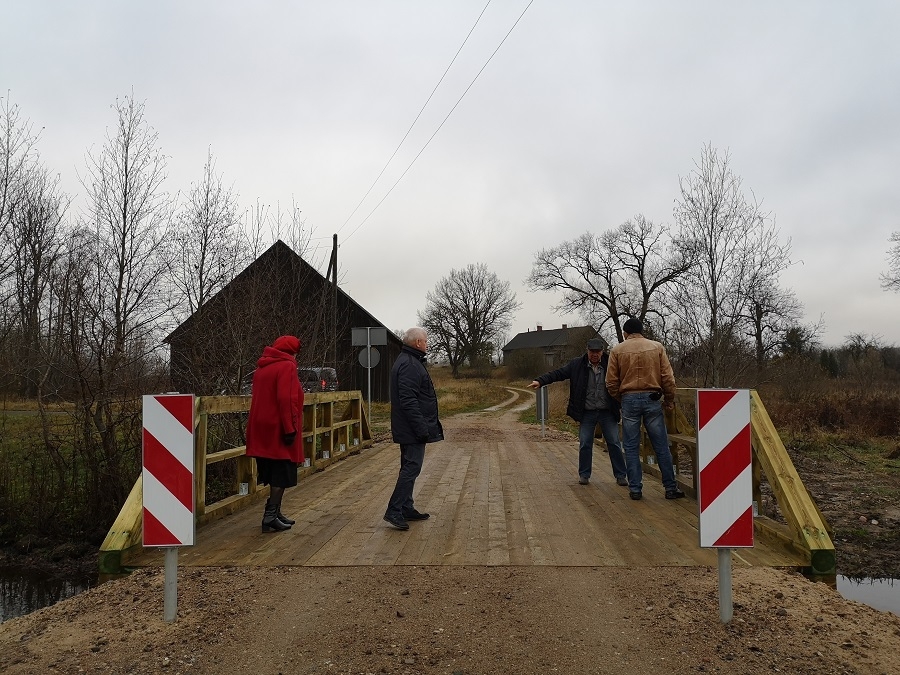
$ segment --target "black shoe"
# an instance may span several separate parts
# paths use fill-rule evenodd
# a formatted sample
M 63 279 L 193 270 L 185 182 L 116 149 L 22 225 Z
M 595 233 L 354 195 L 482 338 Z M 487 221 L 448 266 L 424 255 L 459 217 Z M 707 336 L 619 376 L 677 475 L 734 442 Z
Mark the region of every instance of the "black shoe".
M 430 513 L 424 513 L 418 512 L 415 508 L 410 510 L 404 510 L 403 515 L 404 519 L 408 521 L 413 520 L 425 520 L 430 517 Z
M 617 477 L 616 480 L 617 485 L 622 486 L 627 486 L 629 485 L 628 481 L 626 477 Z
M 278 519 L 276 514 L 277 512 L 275 507 L 267 503 L 265 508 L 264 515 L 261 526 L 262 533 L 276 532 L 280 532 L 291 528 L 292 526 Z
M 641 500 L 642 498 L 642 492 L 640 491 L 630 491 L 629 495 L 632 500 Z
M 278 510 L 276 513 L 276 517 L 282 522 L 288 525 L 293 525 L 296 521 L 292 519 L 288 518 Z
M 386 514 L 383 518 L 388 523 L 395 528 L 399 530 L 408 530 L 409 526 L 405 519 L 401 516 L 389 515 Z
M 667 490 L 665 494 L 665 499 L 671 500 L 683 498 L 686 496 L 684 492 L 677 488 L 672 490 Z

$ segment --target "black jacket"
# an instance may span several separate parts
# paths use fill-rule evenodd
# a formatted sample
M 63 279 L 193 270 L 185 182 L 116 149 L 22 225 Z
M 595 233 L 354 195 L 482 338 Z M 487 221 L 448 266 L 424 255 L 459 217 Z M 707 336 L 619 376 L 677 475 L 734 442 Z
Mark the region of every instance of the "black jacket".
M 390 383 L 391 415 L 391 425 L 393 441 L 399 444 L 431 443 L 444 440 L 442 426 L 438 418 L 437 396 L 431 379 L 424 364 L 426 354 L 405 344 L 392 367 Z
M 547 373 L 536 378 L 540 385 L 544 386 L 551 383 L 568 379 L 570 383 L 570 388 L 568 404 L 566 414 L 576 421 L 580 422 L 583 416 L 587 394 L 588 376 L 591 370 L 587 353 L 573 359 L 559 369 Z M 620 403 L 609 395 L 610 407 L 618 423 L 620 417 Z M 600 362 L 605 372 L 608 366 L 608 353 L 604 352 Z

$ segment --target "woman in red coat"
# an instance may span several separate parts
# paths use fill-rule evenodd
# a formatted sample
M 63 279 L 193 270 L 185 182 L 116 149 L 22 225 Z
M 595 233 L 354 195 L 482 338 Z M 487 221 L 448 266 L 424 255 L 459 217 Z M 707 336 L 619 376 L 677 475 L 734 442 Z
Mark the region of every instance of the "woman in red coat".
M 300 339 L 293 336 L 281 336 L 264 349 L 253 376 L 250 408 L 247 429 L 246 455 L 256 458 L 259 484 L 270 484 L 270 496 L 266 503 L 262 525 L 262 532 L 275 532 L 289 529 L 295 521 L 287 518 L 280 512 L 284 489 L 297 485 L 297 467 L 304 459 L 302 443 L 302 420 L 304 393 L 299 381 L 295 355 L 301 347 Z

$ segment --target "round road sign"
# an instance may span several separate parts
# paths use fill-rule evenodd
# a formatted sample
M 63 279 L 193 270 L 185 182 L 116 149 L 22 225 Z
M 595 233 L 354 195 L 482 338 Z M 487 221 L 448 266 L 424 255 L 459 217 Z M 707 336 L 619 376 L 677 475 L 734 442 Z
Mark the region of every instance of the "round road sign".
M 380 355 L 378 351 L 375 347 L 371 347 L 367 348 L 363 348 L 359 354 L 359 361 L 362 366 L 366 368 L 371 368 L 377 366 L 380 360 Z

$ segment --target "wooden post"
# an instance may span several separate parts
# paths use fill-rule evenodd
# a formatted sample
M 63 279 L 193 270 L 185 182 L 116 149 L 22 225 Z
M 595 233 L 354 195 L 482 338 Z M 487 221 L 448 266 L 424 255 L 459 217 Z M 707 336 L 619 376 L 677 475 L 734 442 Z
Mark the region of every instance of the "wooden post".
M 206 461 L 208 422 L 208 414 L 205 410 L 198 415 L 198 425 L 195 443 L 195 515 L 198 517 L 205 515 L 206 469 L 207 466 Z

